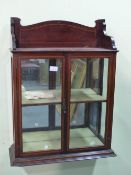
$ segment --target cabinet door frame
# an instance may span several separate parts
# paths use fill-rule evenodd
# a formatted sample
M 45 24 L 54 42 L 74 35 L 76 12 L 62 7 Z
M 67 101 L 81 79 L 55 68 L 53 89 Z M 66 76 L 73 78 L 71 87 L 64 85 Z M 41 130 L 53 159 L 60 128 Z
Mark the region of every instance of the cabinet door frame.
M 30 55 L 26 54 L 22 54 L 18 56 L 17 55 L 12 58 L 13 60 L 12 65 L 13 69 L 13 85 L 12 83 L 14 97 L 13 102 L 14 121 L 14 129 L 15 135 L 14 133 L 15 139 L 15 153 L 16 157 L 24 157 L 37 155 L 36 156 L 42 155 L 46 155 L 55 154 L 64 153 L 65 149 L 64 140 L 65 131 L 64 130 L 65 126 L 64 119 L 66 117 L 62 117 L 65 115 L 62 106 L 63 106 L 65 86 L 65 80 L 64 82 L 65 76 L 65 56 L 61 53 L 56 53 L 50 54 L 52 53 L 43 54 L 43 53 L 41 54 L 36 54 L 36 57 L 34 54 Z M 46 59 L 50 59 L 48 60 L 56 59 L 58 58 L 62 60 L 62 85 L 61 89 L 62 93 L 61 98 L 61 149 L 55 150 L 49 150 L 45 151 L 43 150 L 37 151 L 23 152 L 22 132 L 22 100 L 21 91 L 22 93 L 21 84 L 21 80 L 22 82 L 21 75 L 21 62 L 22 60 L 35 59 L 43 59 L 41 58 Z
M 102 53 L 98 52 L 94 53 L 70 52 L 48 52 L 44 53 L 24 53 L 14 54 L 12 64 L 12 74 L 13 76 L 12 81 L 13 101 L 13 106 L 14 126 L 13 128 L 15 144 L 15 156 L 18 157 L 31 157 L 36 156 L 49 155 L 67 153 L 79 153 L 80 151 L 84 152 L 92 150 L 93 151 L 102 150 L 111 148 L 112 124 L 113 108 L 114 98 L 115 76 L 115 70 L 116 54 L 112 53 Z M 51 59 L 58 58 L 62 58 L 63 62 L 63 74 L 62 81 L 63 79 L 62 88 L 62 111 L 61 116 L 62 116 L 61 120 L 62 124 L 61 129 L 62 134 L 61 137 L 61 150 L 57 150 L 41 151 L 23 152 L 22 149 L 22 126 L 21 105 L 21 70 L 20 63 L 22 59 L 31 59 L 35 58 L 39 59 L 43 58 L 43 57 Z M 70 81 L 71 76 L 70 72 L 71 66 L 70 61 L 72 57 L 88 57 L 105 58 L 109 58 L 108 71 L 107 97 L 107 101 L 106 107 L 107 105 L 106 114 L 106 120 L 105 129 L 106 127 L 105 136 L 105 145 L 103 146 L 90 147 L 82 148 L 69 149 L 69 140 L 70 118 L 69 114 L 70 106 L 70 93 L 71 88 Z M 66 112 L 64 112 L 63 106 L 66 105 Z
M 110 149 L 111 147 L 112 128 L 113 107 L 114 101 L 114 96 L 115 78 L 115 70 L 116 64 L 115 66 L 116 59 L 116 55 L 112 53 L 84 53 L 78 52 L 76 53 L 69 53 L 68 56 L 69 61 L 68 64 L 68 69 L 69 67 L 68 74 L 69 79 L 68 84 L 68 100 L 67 102 L 69 110 L 68 109 L 68 113 L 67 132 L 67 139 L 68 137 L 67 144 L 67 152 L 71 153 L 75 153 L 88 151 L 95 151 L 99 150 Z M 69 116 L 70 110 L 70 104 L 71 86 L 71 82 L 70 84 L 71 76 L 71 64 L 70 60 L 74 58 L 73 57 L 77 58 L 81 58 L 83 57 L 88 59 L 89 58 L 99 58 L 101 59 L 108 58 L 108 68 L 107 87 L 107 95 L 105 103 L 106 103 L 105 122 L 105 132 L 104 141 L 104 145 L 100 146 L 87 147 L 79 148 L 74 148 L 70 149 L 69 147 L 70 131 L 70 114 Z

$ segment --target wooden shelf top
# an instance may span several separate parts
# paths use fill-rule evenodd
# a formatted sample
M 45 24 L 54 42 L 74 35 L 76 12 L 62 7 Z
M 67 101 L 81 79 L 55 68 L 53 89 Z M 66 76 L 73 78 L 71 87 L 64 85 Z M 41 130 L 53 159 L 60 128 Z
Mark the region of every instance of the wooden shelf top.
M 59 47 L 55 48 L 56 47 L 51 48 L 47 47 L 49 48 L 19 48 L 11 49 L 11 52 L 15 53 L 19 52 L 17 53 L 22 52 L 118 52 L 118 50 L 114 49 L 97 48 L 81 47 L 63 47 L 57 48 Z
M 101 101 L 99 102 L 106 101 L 106 98 L 102 96 L 97 94 L 95 91 L 90 88 L 84 88 L 80 89 L 71 89 L 71 98 L 70 102 L 72 103 L 87 102 L 96 102 Z M 43 91 L 39 91 L 41 92 L 48 93 L 52 92 L 54 96 L 55 97 L 50 98 L 46 98 L 32 99 L 27 99 L 24 94 L 26 92 L 23 92 L 22 97 L 22 105 L 25 106 L 35 105 L 50 104 L 60 104 L 61 102 L 61 91 L 59 90 L 45 90 Z M 27 91 L 30 92 L 36 92 L 34 91 Z

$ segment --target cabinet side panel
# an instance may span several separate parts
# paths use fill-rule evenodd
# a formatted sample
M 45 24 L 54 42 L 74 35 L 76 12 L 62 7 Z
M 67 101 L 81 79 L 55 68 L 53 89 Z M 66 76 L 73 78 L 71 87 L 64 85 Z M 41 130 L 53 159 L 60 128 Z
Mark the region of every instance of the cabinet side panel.
M 107 99 L 107 110 L 106 114 L 107 112 L 106 116 L 107 114 L 106 123 L 106 134 L 105 139 L 106 139 L 105 141 L 108 148 L 112 147 L 111 146 L 112 132 L 113 116 L 114 99 L 114 95 L 115 83 L 115 79 L 116 63 L 116 54 L 112 55 L 110 58 L 109 71 L 108 75 L 109 74 L 108 86 Z

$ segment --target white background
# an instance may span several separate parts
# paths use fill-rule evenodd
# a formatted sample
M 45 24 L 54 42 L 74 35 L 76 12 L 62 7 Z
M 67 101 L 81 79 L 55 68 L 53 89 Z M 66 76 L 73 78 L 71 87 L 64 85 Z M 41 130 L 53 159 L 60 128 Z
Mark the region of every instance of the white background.
M 124 175 L 131 175 L 131 104 L 131 0 L 100 0 L 98 1 L 92 0 L 36 0 L 0 0 L 0 175 L 68 175 L 66 174 L 74 175 L 117 175 L 115 174 Z M 10 24 L 10 17 L 18 17 L 22 19 L 21 24 L 26 25 L 48 20 L 65 20 L 80 23 L 85 25 L 94 26 L 94 21 L 97 19 L 106 19 L 107 29 L 107 33 L 115 38 L 117 47 L 120 51 L 117 57 L 116 85 L 115 98 L 114 115 L 113 132 L 112 147 L 118 156 L 115 158 L 111 158 L 95 160 L 81 161 L 77 162 L 56 164 L 27 167 L 22 168 L 18 167 L 10 167 L 8 149 L 12 142 L 12 128 L 11 91 L 11 76 L 10 53 L 9 48 L 11 47 Z

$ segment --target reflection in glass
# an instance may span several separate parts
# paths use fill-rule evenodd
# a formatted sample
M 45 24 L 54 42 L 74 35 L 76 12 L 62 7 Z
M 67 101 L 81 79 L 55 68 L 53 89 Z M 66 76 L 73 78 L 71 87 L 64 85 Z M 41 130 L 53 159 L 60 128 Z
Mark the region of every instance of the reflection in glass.
M 73 104 L 76 105 L 76 109 L 74 113 L 73 114 L 72 119 L 70 116 L 70 135 L 69 148 L 71 149 L 76 148 L 80 148 L 91 147 L 100 146 L 104 145 L 104 139 L 105 123 L 105 119 L 106 115 L 105 110 L 106 112 L 106 106 L 104 102 L 94 102 L 90 103 L 83 103 Z M 78 122 L 76 121 L 84 121 L 84 124 L 80 126 Z M 100 107 L 101 107 L 101 112 L 98 112 Z M 75 127 L 73 127 L 72 123 L 75 123 Z M 72 105 L 72 103 L 70 106 L 71 109 Z
M 58 112 L 55 105 L 52 106 L 55 108 L 56 116 L 55 116 L 57 123 L 56 122 L 57 126 L 59 123 L 59 129 L 58 127 L 57 129 L 55 124 L 54 129 L 48 128 L 51 127 L 49 121 L 49 106 L 47 105 L 43 105 L 45 106 L 37 106 L 23 107 L 22 111 L 22 115 L 23 137 L 23 152 L 34 151 L 45 150 L 54 150 L 61 149 L 61 113 Z M 54 117 L 53 115 L 52 118 Z
M 22 123 L 23 129 L 26 129 L 24 130 L 28 129 L 35 128 L 35 129 L 43 127 L 48 127 L 49 123 L 48 118 L 48 106 L 46 105 L 42 106 L 44 105 L 39 105 L 41 106 L 25 106 L 27 107 L 23 106 L 22 109 Z M 43 116 L 44 113 L 44 118 Z
M 23 143 L 23 152 L 37 151 L 44 150 L 42 151 L 51 150 L 61 150 L 61 91 L 62 83 L 61 79 L 62 75 L 62 63 L 61 59 L 54 58 L 52 59 L 45 58 L 43 59 L 24 59 L 21 61 L 21 65 L 22 99 L 22 127 L 23 131 L 22 135 Z
M 102 137 L 103 139 L 105 136 L 105 124 L 106 120 L 105 116 L 106 112 L 106 103 L 104 103 L 102 104 L 101 115 L 101 121 L 100 126 L 101 124 L 100 134 Z
M 30 59 L 26 60 L 22 60 L 21 64 L 22 78 L 22 103 L 23 105 L 30 104 L 39 104 L 44 103 L 42 104 L 51 103 L 60 103 L 61 101 L 61 61 L 58 59 L 54 59 L 49 61 L 49 59 Z
M 82 110 L 83 112 L 85 108 L 85 104 L 84 103 L 80 103 L 76 104 L 75 103 L 71 103 L 70 106 L 70 113 L 71 121 L 70 125 L 73 126 L 82 126 L 83 125 L 85 121 L 84 120 L 84 113 L 81 113 Z M 72 111 L 72 109 L 73 111 L 75 107 L 75 112 Z M 71 115 L 72 114 L 74 115 Z

